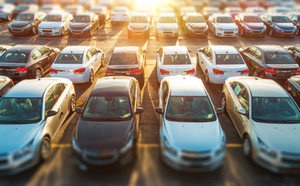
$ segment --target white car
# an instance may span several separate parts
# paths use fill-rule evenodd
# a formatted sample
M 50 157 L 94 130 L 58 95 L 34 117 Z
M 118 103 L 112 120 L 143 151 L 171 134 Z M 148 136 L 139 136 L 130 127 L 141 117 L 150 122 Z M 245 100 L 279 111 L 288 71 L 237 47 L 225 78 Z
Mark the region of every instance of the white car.
M 11 21 L 12 19 L 12 11 L 14 10 L 15 6 L 12 4 L 0 4 L 0 20 L 3 19 L 1 20 L 6 20 Z
M 227 79 L 223 87 L 221 106 L 226 110 L 243 142 L 243 151 L 246 156 L 265 168 L 275 172 L 286 172 L 299 171 L 300 167 L 300 147 L 299 143 L 300 139 L 299 131 L 300 123 L 300 113 L 299 108 L 291 97 L 279 84 L 272 80 L 268 79 L 263 79 L 256 77 L 233 77 Z
M 116 23 L 125 22 L 129 22 L 130 18 L 130 13 L 128 8 L 124 6 L 118 6 L 114 8 L 111 13 L 111 23 L 112 25 L 116 25 Z
M 261 7 L 249 7 L 245 9 L 245 13 L 251 13 L 259 15 L 259 16 L 264 14 L 268 12 L 263 8 Z
M 177 20 L 175 14 L 171 13 L 167 13 L 163 14 L 160 14 L 160 15 L 157 20 L 156 31 L 156 36 L 158 40 L 161 37 L 178 37 L 178 27 Z
M 157 65 L 157 79 L 159 84 L 163 78 L 167 76 L 174 75 L 187 75 L 196 76 L 196 64 L 191 58 L 189 52 L 185 46 L 167 46 L 159 49 L 157 53 L 157 57 L 156 61 Z
M 226 14 L 215 14 L 211 16 L 210 16 L 208 21 L 208 25 L 210 29 L 214 34 L 215 36 L 224 37 L 237 37 L 238 35 L 239 30 L 233 19 L 230 15 Z
M 206 83 L 223 84 L 226 79 L 233 76 L 248 76 L 249 70 L 244 60 L 236 48 L 232 46 L 220 45 L 214 45 L 216 46 L 211 46 L 199 49 L 197 55 L 197 59 L 198 63 L 202 70 L 205 76 Z
M 182 76 L 175 76 L 171 77 L 167 77 L 163 79 L 159 89 L 159 107 L 155 108 L 156 112 L 160 114 L 160 144 L 163 161 L 171 167 L 177 170 L 190 171 L 211 171 L 215 170 L 223 164 L 225 156 L 226 144 L 226 139 L 218 119 L 215 109 L 202 81 L 198 77 Z
M 63 77 L 68 78 L 74 83 L 82 83 L 89 82 L 91 85 L 94 81 L 94 77 L 96 73 L 104 63 L 104 54 L 102 50 L 95 48 L 87 46 L 68 46 L 62 50 L 56 58 L 50 69 L 50 77 Z
M 40 11 L 47 13 L 47 14 L 51 12 L 57 12 L 62 11 L 61 7 L 58 5 L 44 5 L 40 7 L 39 10 Z
M 290 9 L 286 7 L 280 7 L 282 6 L 276 7 L 278 6 L 274 7 L 271 7 L 267 9 L 267 12 L 270 14 L 283 14 L 284 15 L 290 12 Z
M 71 20 L 73 18 L 71 14 L 62 12 L 57 12 L 59 13 L 51 13 L 47 14 L 47 15 L 39 25 L 38 27 L 38 31 L 39 35 L 44 36 L 56 36 L 61 35 L 62 37 L 66 33 Z
M 285 7 L 291 7 L 289 8 L 295 7 L 296 3 L 295 4 L 295 0 L 278 0 L 279 5 Z

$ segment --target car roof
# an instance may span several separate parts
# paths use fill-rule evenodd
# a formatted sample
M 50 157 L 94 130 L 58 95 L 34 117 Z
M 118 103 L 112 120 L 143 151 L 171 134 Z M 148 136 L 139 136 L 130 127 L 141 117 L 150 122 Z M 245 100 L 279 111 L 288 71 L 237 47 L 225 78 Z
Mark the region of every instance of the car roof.
M 15 85 L 5 96 L 6 97 L 42 97 L 46 89 L 53 83 L 59 79 L 64 79 L 62 78 L 43 78 L 39 79 L 30 79 L 24 80 Z
M 163 50 L 165 54 L 179 54 L 177 53 L 182 54 L 187 54 L 188 52 L 187 48 L 184 46 L 166 46 L 162 48 L 164 49 Z
M 169 83 L 169 87 L 172 96 L 207 96 L 207 94 L 204 86 L 202 80 L 196 77 L 190 76 L 183 76 L 179 75 L 177 76 L 170 76 L 166 78 Z
M 86 51 L 89 47 L 90 49 L 90 46 L 68 46 L 64 48 L 60 53 L 70 53 L 81 54 L 85 52 L 85 49 Z
M 138 51 L 139 47 L 115 47 L 113 53 L 136 53 Z
M 113 95 L 121 95 L 128 96 L 129 92 L 129 85 L 131 81 L 131 80 L 135 79 L 133 77 L 121 76 L 112 76 L 110 77 L 105 77 L 98 79 L 93 88 L 90 94 L 90 96 L 97 96 L 104 95 L 102 96 Z
M 7 51 L 12 52 L 18 52 L 16 51 L 23 52 L 30 52 L 35 48 L 40 46 L 38 45 L 16 45 L 18 46 L 14 46 L 8 49 L 7 50 Z
M 217 54 L 228 54 L 226 53 L 233 54 L 237 54 L 239 53 L 235 47 L 234 46 L 226 45 L 210 45 L 212 46 L 208 46 Z
M 286 52 L 287 51 L 283 48 L 279 46 L 275 45 L 258 45 L 254 46 L 260 49 L 265 52 L 272 52 L 276 51 L 280 52 L 278 51 L 282 52 Z

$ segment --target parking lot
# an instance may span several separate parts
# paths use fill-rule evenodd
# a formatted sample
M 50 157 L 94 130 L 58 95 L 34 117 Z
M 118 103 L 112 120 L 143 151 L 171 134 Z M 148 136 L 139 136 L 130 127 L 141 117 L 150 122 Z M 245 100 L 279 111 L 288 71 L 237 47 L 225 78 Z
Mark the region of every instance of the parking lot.
M 238 48 L 251 45 L 278 45 L 285 46 L 299 44 L 300 38 L 299 36 L 293 38 L 275 37 L 266 36 L 265 38 L 245 37 L 238 36 L 237 38 L 218 38 L 209 33 L 208 38 L 189 38 L 184 36 L 182 30 L 180 30 L 178 39 L 164 39 L 156 40 L 154 24 L 151 31 L 151 36 L 149 40 L 141 39 L 127 39 L 127 26 L 111 27 L 109 22 L 104 26 L 91 38 L 69 38 L 69 36 L 59 37 L 41 37 L 37 35 L 32 37 L 15 37 L 10 35 L 7 28 L 8 22 L 0 24 L 0 38 L 1 44 L 14 45 L 20 44 L 25 45 L 38 44 L 51 46 L 62 49 L 66 46 L 75 45 L 79 45 L 83 46 L 87 45 L 94 46 L 104 51 L 105 55 L 105 64 L 109 59 L 113 48 L 119 46 L 140 46 L 147 51 L 146 56 L 147 62 L 145 79 L 145 83 L 142 89 L 142 106 L 145 112 L 141 114 L 139 139 L 138 144 L 138 155 L 136 161 L 125 167 L 106 167 L 96 168 L 86 171 L 82 171 L 73 163 L 72 158 L 71 138 L 77 121 L 79 116 L 75 113 L 67 119 L 52 142 L 53 151 L 52 156 L 48 161 L 18 175 L 1 177 L 0 180 L 0 185 L 131 185 L 147 185 L 151 186 L 166 185 L 285 185 L 299 185 L 300 181 L 300 177 L 296 175 L 276 174 L 270 172 L 260 167 L 243 156 L 241 141 L 231 121 L 226 113 L 219 114 L 219 119 L 227 139 L 227 151 L 224 165 L 219 169 L 213 172 L 207 173 L 192 173 L 178 172 L 166 166 L 161 160 L 159 154 L 159 123 L 158 116 L 155 111 L 155 107 L 158 106 L 158 88 L 156 72 L 156 56 L 155 51 L 163 46 L 168 46 L 181 45 L 186 46 L 191 51 L 191 55 L 196 61 L 196 53 L 199 48 L 210 45 L 232 45 Z M 89 94 L 92 86 L 85 84 L 75 84 L 78 107 L 82 106 Z M 213 101 L 215 108 L 220 107 L 220 101 L 222 85 L 205 85 Z M 103 77 L 105 75 L 106 65 L 97 72 L 96 79 Z M 203 73 L 198 66 L 197 69 L 197 77 L 204 79 Z

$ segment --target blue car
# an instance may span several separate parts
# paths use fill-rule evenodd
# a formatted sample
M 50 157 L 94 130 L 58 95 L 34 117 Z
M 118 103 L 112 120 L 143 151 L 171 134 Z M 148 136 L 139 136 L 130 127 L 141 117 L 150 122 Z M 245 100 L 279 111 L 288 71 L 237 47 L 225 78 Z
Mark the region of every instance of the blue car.
M 239 15 L 235 17 L 235 21 L 237 26 L 238 26 L 240 35 L 243 36 L 253 36 L 264 37 L 266 31 L 266 27 L 260 17 L 256 14 L 239 14 Z

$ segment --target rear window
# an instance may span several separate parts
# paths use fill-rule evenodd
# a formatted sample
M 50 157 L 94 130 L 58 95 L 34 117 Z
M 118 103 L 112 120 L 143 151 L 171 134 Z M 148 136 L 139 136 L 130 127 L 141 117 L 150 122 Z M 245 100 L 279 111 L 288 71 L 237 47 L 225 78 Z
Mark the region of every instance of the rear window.
M 137 55 L 136 53 L 132 53 L 128 54 L 124 53 L 114 53 L 111 58 L 109 65 L 136 65 L 138 64 Z
M 191 62 L 189 56 L 186 54 L 165 54 L 163 64 L 166 65 L 184 65 L 191 64 Z
M 266 55 L 265 53 L 265 58 L 266 64 L 296 64 L 291 55 L 287 53 L 271 53 L 273 54 L 268 53 Z
M 56 60 L 55 63 L 56 64 L 82 64 L 82 60 L 83 56 L 82 54 L 59 54 L 59 55 Z
M 222 65 L 239 64 L 244 64 L 244 63 L 240 55 L 238 54 L 216 54 L 216 64 L 218 65 Z
M 0 58 L 0 61 L 3 62 L 21 63 L 26 63 L 27 57 L 28 57 L 28 53 L 18 52 L 8 52 L 4 53 Z

